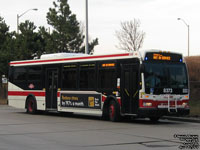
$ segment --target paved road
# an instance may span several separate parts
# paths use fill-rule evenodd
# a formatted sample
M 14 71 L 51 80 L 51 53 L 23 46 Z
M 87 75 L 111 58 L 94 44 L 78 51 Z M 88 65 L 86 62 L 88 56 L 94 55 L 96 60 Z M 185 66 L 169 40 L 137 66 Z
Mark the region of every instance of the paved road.
M 179 146 L 183 145 L 179 138 L 175 138 L 173 134 L 184 135 L 196 135 L 200 136 L 200 123 L 193 123 L 164 120 L 159 121 L 156 125 L 147 120 L 140 120 L 124 121 L 119 123 L 115 123 L 107 121 L 102 121 L 99 117 L 81 116 L 82 115 L 63 116 L 59 114 L 52 113 L 37 115 L 32 115 L 26 114 L 24 110 L 15 109 L 7 106 L 0 106 L 0 150 L 162 150 L 171 150 L 178 149 Z

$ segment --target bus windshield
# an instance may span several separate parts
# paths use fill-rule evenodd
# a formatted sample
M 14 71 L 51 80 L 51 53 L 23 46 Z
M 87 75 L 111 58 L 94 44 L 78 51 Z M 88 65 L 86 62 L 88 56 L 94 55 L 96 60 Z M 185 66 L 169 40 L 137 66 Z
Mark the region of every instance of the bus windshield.
M 145 69 L 144 73 L 145 85 L 145 92 L 149 94 L 162 94 L 169 93 L 180 94 L 184 94 L 188 93 L 188 80 L 186 68 L 185 64 L 181 63 L 153 63 L 147 62 L 149 63 L 144 63 Z

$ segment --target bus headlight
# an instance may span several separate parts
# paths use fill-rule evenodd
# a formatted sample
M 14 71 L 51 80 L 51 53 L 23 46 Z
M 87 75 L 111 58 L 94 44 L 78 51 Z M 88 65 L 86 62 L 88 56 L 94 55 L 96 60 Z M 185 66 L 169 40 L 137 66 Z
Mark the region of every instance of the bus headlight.
M 143 106 L 150 107 L 152 106 L 152 103 L 150 102 L 143 102 Z

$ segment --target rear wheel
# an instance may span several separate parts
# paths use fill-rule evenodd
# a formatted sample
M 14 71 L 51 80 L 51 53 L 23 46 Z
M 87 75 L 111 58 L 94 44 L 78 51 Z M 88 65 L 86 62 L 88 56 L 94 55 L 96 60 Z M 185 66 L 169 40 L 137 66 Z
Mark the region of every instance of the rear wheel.
M 118 104 L 113 100 L 110 102 L 109 109 L 109 119 L 114 122 L 120 121 L 120 113 Z
M 37 112 L 36 103 L 35 99 L 31 97 L 29 98 L 28 99 L 26 104 L 27 112 L 27 113 L 31 114 L 35 114 Z

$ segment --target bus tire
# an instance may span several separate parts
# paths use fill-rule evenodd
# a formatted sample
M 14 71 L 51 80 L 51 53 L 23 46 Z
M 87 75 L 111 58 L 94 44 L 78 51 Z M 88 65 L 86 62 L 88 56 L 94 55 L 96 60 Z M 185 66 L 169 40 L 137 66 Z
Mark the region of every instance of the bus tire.
M 119 107 L 117 103 L 117 101 L 116 103 L 113 99 L 111 102 L 110 100 L 109 111 L 109 117 L 110 121 L 115 122 L 116 122 L 120 121 L 120 117 L 121 119 L 120 114 Z
M 27 104 L 26 109 L 27 107 L 27 113 L 32 114 L 36 114 L 37 110 L 36 101 L 33 97 L 29 97 L 26 104 Z

